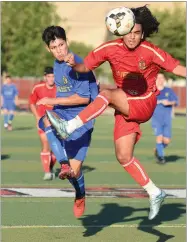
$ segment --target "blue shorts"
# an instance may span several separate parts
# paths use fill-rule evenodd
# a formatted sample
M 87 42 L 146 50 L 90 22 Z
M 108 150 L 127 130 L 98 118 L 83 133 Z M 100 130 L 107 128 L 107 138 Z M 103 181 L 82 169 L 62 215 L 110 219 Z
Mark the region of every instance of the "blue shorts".
M 92 128 L 88 130 L 84 128 L 79 128 L 71 134 L 72 135 L 65 140 L 62 140 L 59 136 L 55 135 L 60 138 L 59 139 L 63 147 L 64 145 L 66 152 L 69 159 L 75 159 L 83 162 L 85 160 L 87 153 L 89 145 L 90 145 L 93 128 Z M 43 120 L 43 116 L 39 121 L 38 125 L 41 130 L 45 131 Z M 53 110 L 56 113 L 62 118 L 65 118 L 57 112 Z M 56 131 L 54 129 L 54 131 L 56 135 Z
M 4 101 L 3 106 L 3 107 L 1 108 L 6 109 L 9 111 L 14 111 L 16 108 L 15 102 L 11 100 L 12 101 Z
M 160 122 L 157 120 L 153 118 L 152 119 L 152 127 L 154 131 L 155 136 L 159 136 L 162 135 L 162 136 L 167 138 L 171 138 L 172 134 L 172 123 L 171 121 L 165 122 Z

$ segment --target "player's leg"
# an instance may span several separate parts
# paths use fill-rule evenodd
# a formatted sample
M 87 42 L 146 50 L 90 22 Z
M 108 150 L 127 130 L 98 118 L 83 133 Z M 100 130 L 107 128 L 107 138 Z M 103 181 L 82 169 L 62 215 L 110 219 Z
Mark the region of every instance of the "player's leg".
M 172 123 L 171 119 L 169 120 L 165 123 L 163 133 L 163 137 L 162 141 L 163 149 L 164 149 L 169 145 L 171 141 L 172 131 Z M 165 157 L 165 154 L 164 155 Z
M 12 129 L 12 123 L 15 116 L 15 111 L 16 107 L 15 103 L 11 101 L 10 103 L 9 101 L 8 107 L 9 105 L 8 110 L 9 110 L 8 123 L 8 130 L 11 131 Z
M 135 144 L 140 137 L 141 132 L 138 124 L 134 122 L 129 122 L 124 119 L 121 115 L 116 115 L 115 120 L 115 125 L 114 134 L 115 144 L 116 156 L 119 162 L 123 167 L 131 176 L 136 182 L 146 190 L 150 197 L 150 208 L 149 219 L 153 219 L 159 212 L 160 206 L 165 197 L 165 193 L 156 186 L 151 180 L 146 172 L 144 168 L 137 158 L 133 156 L 134 148 Z
M 5 108 L 3 109 L 4 123 L 4 128 L 7 129 L 8 127 L 8 118 L 9 114 L 7 109 Z
M 14 110 L 10 110 L 9 112 L 9 116 L 7 117 L 9 117 L 8 122 L 8 130 L 11 131 L 12 129 L 12 124 L 15 114 Z
M 118 111 L 120 111 L 123 115 L 128 117 L 129 111 L 129 106 L 126 94 L 125 93 L 122 89 L 117 89 L 111 90 L 107 89 L 100 92 L 100 93 L 92 103 L 91 103 L 73 119 L 69 121 L 65 121 L 61 119 L 56 118 L 51 112 L 47 112 L 49 119 L 60 135 L 64 138 L 68 137 L 73 131 L 80 127 L 85 123 L 101 115 L 108 106 L 110 104 L 114 105 Z
M 42 179 L 47 180 L 51 180 L 55 178 L 55 176 L 52 172 L 51 174 L 50 162 L 51 164 L 51 153 L 49 145 L 45 132 L 43 130 L 39 129 L 38 132 L 40 139 L 42 148 L 41 151 L 40 156 L 42 164 L 43 170 L 45 174 L 44 173 L 44 178 Z
M 59 139 L 59 137 L 49 121 L 45 116 L 44 118 L 39 121 L 39 127 L 45 130 L 45 133 L 47 137 L 50 147 L 57 160 L 61 166 L 61 170 L 59 174 L 59 178 L 62 179 L 62 180 L 67 178 L 68 177 L 72 177 L 74 176 L 73 171 L 70 166 L 69 163 L 69 162 L 64 146 L 63 142 Z
M 83 215 L 85 208 L 85 188 L 84 175 L 82 169 L 82 165 L 84 160 L 85 160 L 89 145 L 90 145 L 92 131 L 90 130 L 85 133 L 79 138 L 75 140 L 65 141 L 65 145 L 68 156 L 71 157 L 70 162 L 72 168 L 76 177 L 69 179 L 70 183 L 72 184 L 75 189 L 76 194 L 75 199 L 73 210 L 75 217 L 79 217 Z
M 154 133 L 156 137 L 156 146 L 154 152 L 156 159 L 159 164 L 163 164 L 165 163 L 164 154 L 163 138 L 164 126 L 163 122 L 161 120 L 157 120 L 157 119 L 153 117 L 152 120 L 152 127 L 154 131 Z

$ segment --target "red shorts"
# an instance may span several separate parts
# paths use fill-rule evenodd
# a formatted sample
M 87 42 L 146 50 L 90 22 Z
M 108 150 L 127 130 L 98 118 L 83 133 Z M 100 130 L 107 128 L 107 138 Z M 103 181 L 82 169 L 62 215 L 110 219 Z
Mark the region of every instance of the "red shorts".
M 129 116 L 127 117 L 117 112 L 116 111 L 115 117 L 114 138 L 115 141 L 121 137 L 128 135 L 132 133 L 137 133 L 137 137 L 136 142 L 140 139 L 141 136 L 140 123 L 143 123 L 147 121 L 151 118 L 153 113 L 156 106 L 157 101 L 156 96 L 154 92 L 150 92 L 148 95 L 139 97 L 128 97 L 129 109 Z

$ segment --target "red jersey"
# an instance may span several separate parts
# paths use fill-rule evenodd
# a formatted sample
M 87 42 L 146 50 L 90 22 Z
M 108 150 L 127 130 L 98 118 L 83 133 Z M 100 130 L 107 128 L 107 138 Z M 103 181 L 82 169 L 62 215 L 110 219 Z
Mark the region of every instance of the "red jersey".
M 55 84 L 52 88 L 49 88 L 47 87 L 45 82 L 40 82 L 33 87 L 32 92 L 29 98 L 29 103 L 31 104 L 35 104 L 41 99 L 45 97 L 54 98 L 56 97 L 56 88 Z M 41 118 L 44 115 L 46 110 L 50 110 L 54 107 L 50 105 L 37 105 L 36 107 L 39 115 Z
M 107 60 L 109 62 L 112 70 L 114 80 L 117 86 L 118 87 L 123 89 L 127 94 L 127 96 L 144 96 L 151 91 L 156 90 L 156 85 L 155 83 L 157 75 L 161 68 L 171 73 L 179 63 L 179 61 L 173 58 L 171 55 L 157 47 L 150 42 L 144 41 L 134 50 L 130 50 L 125 46 L 122 38 L 116 40 L 110 41 L 103 44 L 88 54 L 88 56 L 84 60 L 85 65 L 88 69 L 93 70 Z

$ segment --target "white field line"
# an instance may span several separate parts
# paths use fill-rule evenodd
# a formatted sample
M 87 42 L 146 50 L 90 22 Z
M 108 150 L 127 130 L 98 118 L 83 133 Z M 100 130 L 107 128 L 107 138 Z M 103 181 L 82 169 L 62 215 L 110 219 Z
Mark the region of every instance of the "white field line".
M 144 228 L 154 227 L 161 228 L 186 228 L 186 224 L 170 224 L 154 225 L 141 225 L 133 224 L 119 225 L 115 224 L 117 225 L 89 225 L 85 226 L 79 225 L 30 225 L 8 226 L 1 226 L 2 229 L 34 229 L 51 228 L 108 228 Z

